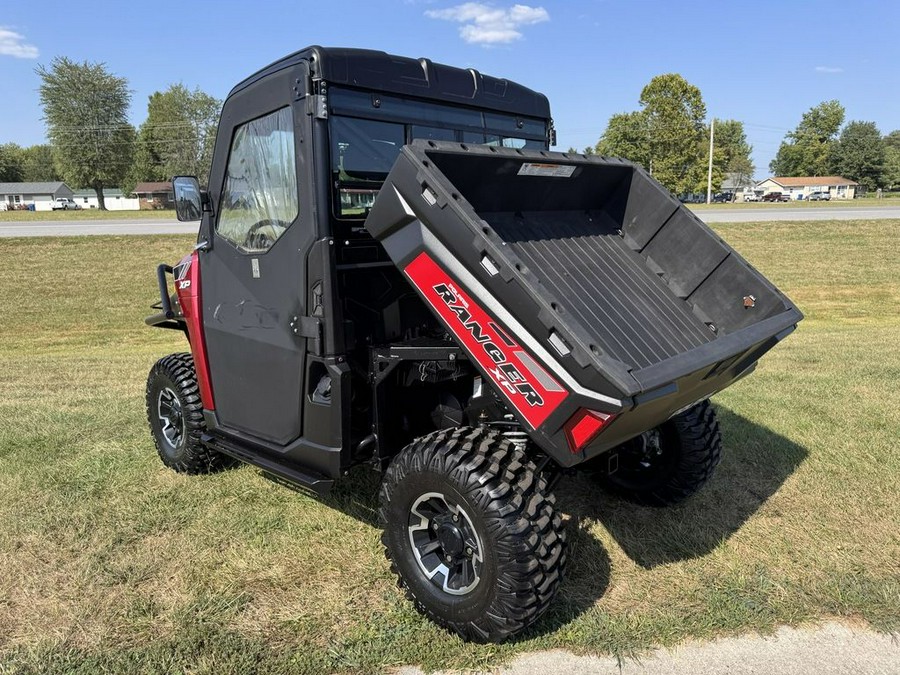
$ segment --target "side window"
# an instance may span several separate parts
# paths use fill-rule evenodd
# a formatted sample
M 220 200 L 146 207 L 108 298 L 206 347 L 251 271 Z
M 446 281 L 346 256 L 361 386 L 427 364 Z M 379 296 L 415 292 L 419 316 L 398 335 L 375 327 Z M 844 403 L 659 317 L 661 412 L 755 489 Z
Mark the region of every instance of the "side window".
M 246 123 L 236 129 L 231 146 L 223 191 L 220 199 L 217 232 L 240 250 L 249 253 L 266 252 L 298 216 L 298 199 L 296 162 L 291 107 L 286 107 Z

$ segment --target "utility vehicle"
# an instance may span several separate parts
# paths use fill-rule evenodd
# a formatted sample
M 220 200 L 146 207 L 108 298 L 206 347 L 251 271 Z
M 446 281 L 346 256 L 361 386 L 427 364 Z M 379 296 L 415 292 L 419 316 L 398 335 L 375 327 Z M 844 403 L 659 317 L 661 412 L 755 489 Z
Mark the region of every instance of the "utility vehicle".
M 371 51 L 309 47 L 264 68 L 233 88 L 223 105 L 207 189 L 190 176 L 173 179 L 179 219 L 201 219 L 196 249 L 176 265 L 158 267 L 160 302 L 147 324 L 185 332 L 191 352 L 165 356 L 150 371 L 146 392 L 149 423 L 161 459 L 177 472 L 198 473 L 219 469 L 237 459 L 322 495 L 354 465 L 368 464 L 384 473 L 379 501 L 386 553 L 402 587 L 425 616 L 471 640 L 502 640 L 531 624 L 546 610 L 560 584 L 566 560 L 565 531 L 554 506 L 553 485 L 562 471 L 585 468 L 604 486 L 643 504 L 667 505 L 689 496 L 709 478 L 721 455 L 719 427 L 709 397 L 751 371 L 761 356 L 793 329 L 802 316 L 790 301 L 640 168 L 623 160 L 549 152 L 555 134 L 547 98 L 514 82 L 431 62 Z

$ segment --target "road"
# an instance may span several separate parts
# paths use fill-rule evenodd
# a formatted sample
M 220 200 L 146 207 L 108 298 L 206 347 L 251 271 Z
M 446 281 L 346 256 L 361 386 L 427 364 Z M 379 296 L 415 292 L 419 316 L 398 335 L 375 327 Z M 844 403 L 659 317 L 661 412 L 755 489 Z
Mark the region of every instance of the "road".
M 900 219 L 900 207 L 894 206 L 826 207 L 798 208 L 788 207 L 782 208 L 761 206 L 757 208 L 730 208 L 726 207 L 698 210 L 694 213 L 703 220 L 710 223 L 724 223 L 772 221 L 848 220 L 889 219 Z
M 198 222 L 181 223 L 172 219 L 148 219 L 130 220 L 124 218 L 120 219 L 64 221 L 22 221 L 0 222 L 0 237 L 78 236 L 87 235 L 120 235 L 137 234 L 141 235 L 162 234 L 197 234 Z
M 0 237 L 73 236 L 91 235 L 154 234 L 196 234 L 198 227 L 197 222 L 182 223 L 169 219 L 151 219 L 129 220 L 124 216 L 122 219 L 65 221 L 22 221 L 0 222 Z M 900 206 L 870 207 L 776 208 L 761 206 L 757 208 L 730 208 L 726 207 L 696 211 L 697 215 L 704 221 L 712 223 L 725 223 L 771 221 L 900 219 Z

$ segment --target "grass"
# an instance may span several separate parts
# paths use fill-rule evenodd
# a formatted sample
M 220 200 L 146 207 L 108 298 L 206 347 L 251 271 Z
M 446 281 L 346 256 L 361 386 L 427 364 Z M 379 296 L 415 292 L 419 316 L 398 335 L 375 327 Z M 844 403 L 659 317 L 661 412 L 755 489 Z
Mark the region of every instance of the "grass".
M 146 219 L 161 220 L 175 220 L 175 210 L 139 210 L 117 211 L 103 211 L 96 209 L 81 209 L 70 211 L 65 210 L 49 211 L 0 211 L 0 223 L 7 222 L 73 221 L 88 220 L 142 220 Z
M 796 301 L 808 315 L 799 330 L 763 360 L 757 372 L 716 397 L 728 450 L 708 488 L 683 505 L 667 510 L 639 508 L 605 495 L 580 476 L 566 479 L 556 488 L 571 542 L 569 574 L 549 615 L 522 640 L 502 645 L 467 645 L 420 618 L 395 588 L 383 556 L 373 514 L 378 476 L 357 470 L 324 503 L 276 484 L 250 466 L 207 477 L 178 476 L 162 467 L 149 440 L 143 407 L 145 373 L 159 356 L 187 347 L 176 333 L 145 328 L 142 321 L 155 297 L 154 264 L 178 259 L 193 244 L 189 237 L 112 237 L 0 240 L 0 296 L 8 299 L 0 339 L 0 673 L 72 673 L 377 672 L 407 663 L 436 668 L 488 668 L 524 651 L 551 648 L 630 655 L 657 645 L 839 617 L 888 630 L 900 630 L 900 454 L 896 450 L 900 417 L 900 281 L 895 268 L 900 221 L 725 224 L 717 230 Z

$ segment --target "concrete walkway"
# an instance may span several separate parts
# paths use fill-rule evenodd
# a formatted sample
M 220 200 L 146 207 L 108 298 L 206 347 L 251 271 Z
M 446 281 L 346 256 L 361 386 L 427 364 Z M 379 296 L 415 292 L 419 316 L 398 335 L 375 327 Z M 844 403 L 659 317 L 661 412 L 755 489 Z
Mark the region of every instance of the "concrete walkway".
M 610 657 L 579 656 L 560 650 L 537 652 L 520 656 L 507 666 L 493 671 L 499 675 L 795 675 L 900 675 L 900 636 L 880 634 L 870 630 L 837 623 L 828 623 L 814 629 L 780 628 L 774 636 L 764 637 L 756 635 L 722 639 L 704 643 L 690 642 L 671 650 L 659 649 L 638 661 L 626 660 L 622 662 Z M 396 671 L 397 675 L 421 675 L 423 670 L 407 667 Z

